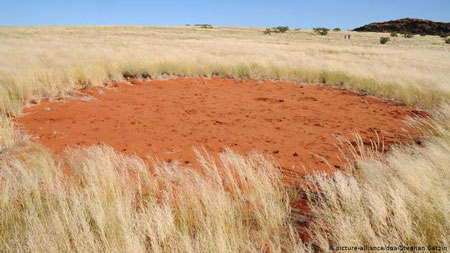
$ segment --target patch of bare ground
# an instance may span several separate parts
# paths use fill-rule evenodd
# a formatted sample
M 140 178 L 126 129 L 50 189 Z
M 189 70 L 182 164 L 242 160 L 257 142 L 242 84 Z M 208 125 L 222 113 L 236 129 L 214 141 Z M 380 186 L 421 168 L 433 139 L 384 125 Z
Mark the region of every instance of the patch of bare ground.
M 25 109 L 23 115 L 15 119 L 21 129 L 33 136 L 42 144 L 58 154 L 66 147 L 86 146 L 105 143 L 126 154 L 137 154 L 148 162 L 157 161 L 177 162 L 193 167 L 197 165 L 193 148 L 204 149 L 211 153 L 221 152 L 226 147 L 243 154 L 255 151 L 272 156 L 277 164 L 288 172 L 303 175 L 311 170 L 328 171 L 347 166 L 346 161 L 338 147 L 339 139 L 354 139 L 354 134 L 359 134 L 365 144 L 369 145 L 371 141 L 382 141 L 387 151 L 392 144 L 413 140 L 403 120 L 421 113 L 411 106 L 402 106 L 376 98 L 360 95 L 349 91 L 326 87 L 282 82 L 221 79 L 181 78 L 179 79 L 143 81 L 133 80 L 131 85 L 127 83 L 112 84 L 105 88 L 87 88 L 80 91 L 86 95 L 77 99 L 69 99 L 59 102 L 44 101 Z

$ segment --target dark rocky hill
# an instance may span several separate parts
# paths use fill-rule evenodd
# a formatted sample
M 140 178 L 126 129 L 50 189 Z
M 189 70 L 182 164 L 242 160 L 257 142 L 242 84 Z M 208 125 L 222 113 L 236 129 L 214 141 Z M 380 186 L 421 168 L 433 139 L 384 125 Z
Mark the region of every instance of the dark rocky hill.
M 438 22 L 434 22 L 429 20 L 419 19 L 404 18 L 385 22 L 373 23 L 355 29 L 352 31 L 376 32 L 390 32 L 405 33 L 422 34 L 433 35 L 450 34 L 450 23 Z

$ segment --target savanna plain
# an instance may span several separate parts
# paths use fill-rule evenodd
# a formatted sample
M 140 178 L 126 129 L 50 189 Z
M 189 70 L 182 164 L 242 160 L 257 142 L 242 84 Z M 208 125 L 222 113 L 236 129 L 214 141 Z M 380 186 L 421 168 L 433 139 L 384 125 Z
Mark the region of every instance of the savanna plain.
M 0 252 L 267 252 L 326 252 L 337 246 L 450 246 L 450 46 L 439 36 L 394 37 L 386 44 L 380 44 L 380 38 L 390 34 L 334 31 L 322 36 L 311 30 L 290 30 L 283 33 L 263 34 L 264 28 L 217 27 L 205 28 L 192 26 L 176 27 L 104 26 L 0 27 Z M 217 154 L 196 150 L 197 168 L 174 162 L 148 162 L 140 156 L 121 152 L 105 144 L 66 148 L 63 154 L 56 154 L 17 125 L 14 120 L 23 116 L 23 109 L 52 101 L 70 100 L 81 89 L 110 86 L 117 83 L 132 85 L 137 80 L 156 80 L 198 78 L 208 80 L 221 77 L 228 80 L 281 81 L 299 85 L 327 86 L 356 92 L 361 96 L 382 98 L 386 103 L 417 108 L 425 116 L 404 118 L 405 124 L 419 135 L 419 139 L 390 146 L 385 153 L 383 141 L 373 141 L 369 145 L 359 136 L 342 141 L 342 152 L 347 155 L 346 166 L 327 173 L 311 170 L 293 183 L 287 183 L 282 172 L 269 156 L 260 153 L 242 154 L 230 147 Z M 290 203 L 303 198 L 305 207 L 301 213 Z

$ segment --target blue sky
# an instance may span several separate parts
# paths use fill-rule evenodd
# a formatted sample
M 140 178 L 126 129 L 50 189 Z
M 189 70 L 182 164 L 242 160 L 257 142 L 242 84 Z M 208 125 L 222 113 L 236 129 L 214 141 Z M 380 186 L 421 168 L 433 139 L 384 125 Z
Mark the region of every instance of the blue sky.
M 408 17 L 430 19 L 434 21 L 450 22 L 450 0 L 314 0 L 305 1 L 281 0 L 277 1 L 251 0 L 206 1 L 202 0 L 187 1 L 175 0 L 170 1 L 116 0 L 91 0 L 66 1 L 46 0 L 39 1 L 9 0 L 0 0 L 0 25 L 111 25 L 115 24 L 128 25 L 179 25 L 205 23 L 221 26 L 236 26 L 267 27 L 286 25 L 290 27 L 309 28 L 321 26 L 332 28 L 337 27 L 345 29 L 351 29 L 368 23 Z

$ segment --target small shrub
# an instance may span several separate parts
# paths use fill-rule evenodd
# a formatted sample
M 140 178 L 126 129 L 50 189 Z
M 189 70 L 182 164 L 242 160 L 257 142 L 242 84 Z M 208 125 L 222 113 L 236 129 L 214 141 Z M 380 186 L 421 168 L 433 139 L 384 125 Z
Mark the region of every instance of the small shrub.
M 277 26 L 279 27 L 274 27 L 273 30 L 275 33 L 283 33 L 289 30 L 289 27 L 287 26 Z
M 393 32 L 389 35 L 392 37 L 398 37 L 398 34 L 395 32 Z
M 320 27 L 318 28 L 313 28 L 314 32 L 316 32 L 318 34 L 323 36 L 328 34 L 329 29 L 328 28 Z
M 298 31 L 302 30 L 300 29 L 302 28 L 296 28 L 293 30 Z
M 425 33 L 422 33 L 419 35 L 423 37 L 427 35 Z
M 333 31 L 337 31 L 338 32 L 342 30 L 339 28 L 334 28 Z
M 263 34 L 270 35 L 272 32 L 272 30 L 268 28 L 262 32 L 265 33 Z
M 387 37 L 380 37 L 380 44 L 385 44 L 389 41 L 391 40 Z
M 264 31 L 263 32 L 264 34 L 269 35 L 272 33 L 283 33 L 289 30 L 289 27 L 287 26 L 277 26 L 279 27 L 270 28 L 272 29 L 268 28 Z
M 210 24 L 198 24 L 194 25 L 202 28 L 212 28 L 214 27 Z
M 446 45 L 447 44 L 450 44 L 450 38 L 449 38 L 445 40 Z
M 448 36 L 448 34 L 444 33 L 442 33 L 438 35 L 442 38 L 447 38 Z

